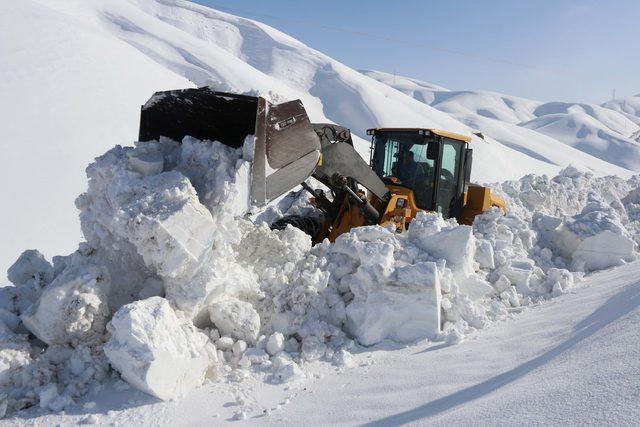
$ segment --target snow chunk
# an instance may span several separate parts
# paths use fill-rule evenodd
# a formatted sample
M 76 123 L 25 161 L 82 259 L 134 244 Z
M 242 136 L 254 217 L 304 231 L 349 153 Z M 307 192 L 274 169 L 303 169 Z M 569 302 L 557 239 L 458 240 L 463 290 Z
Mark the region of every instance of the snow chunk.
M 64 270 L 42 293 L 37 302 L 28 308 L 21 316 L 24 325 L 35 335 L 49 345 L 81 342 L 85 343 L 99 338 L 103 335 L 109 312 L 107 301 L 107 297 L 110 285 L 110 277 L 106 270 L 99 266 L 88 264 L 79 266 L 72 266 Z
M 533 221 L 545 242 L 561 255 L 571 261 L 571 266 L 573 270 L 589 272 L 623 264 L 636 259 L 635 242 L 621 223 L 621 218 L 615 209 L 598 199 L 595 195 L 591 194 L 586 205 L 580 213 L 572 217 L 562 218 L 539 214 L 535 215 Z
M 285 342 L 284 335 L 279 332 L 274 332 L 269 338 L 266 345 L 266 351 L 272 356 L 282 351 L 283 351 Z
M 197 271 L 201 262 L 212 246 L 215 229 L 211 214 L 199 201 L 196 193 L 188 179 L 177 171 L 171 171 L 147 178 L 140 195 L 127 203 L 118 213 L 118 221 L 121 225 L 121 233 L 133 244 L 148 266 L 152 267 L 160 276 L 171 278 L 189 276 L 193 271 Z
M 248 343 L 252 344 L 256 342 L 260 329 L 260 316 L 250 303 L 233 298 L 229 298 L 224 300 L 213 303 L 208 308 L 210 317 L 215 326 L 223 335 L 227 335 L 237 339 L 241 339 Z
M 347 325 L 350 331 L 362 345 L 373 345 L 385 339 L 406 343 L 423 338 L 434 338 L 440 333 L 440 305 L 441 301 L 440 280 L 436 264 L 432 262 L 423 262 L 398 268 L 395 273 L 393 282 L 365 289 L 356 289 L 354 293 L 354 301 L 346 308 L 347 316 Z
M 53 273 L 53 267 L 38 250 L 25 250 L 19 257 L 13 265 L 8 269 L 7 274 L 8 278 L 14 285 L 19 286 L 33 280 L 37 281 L 40 286 L 44 286 L 51 280 Z
M 476 244 L 472 226 L 454 226 L 445 222 L 440 215 L 423 212 L 419 212 L 415 219 L 411 222 L 408 232 L 408 237 L 415 245 L 436 257 L 445 259 L 448 267 L 452 270 L 457 277 L 466 277 L 474 273 L 474 260 L 476 249 Z
M 165 299 L 157 296 L 123 306 L 115 315 L 107 327 L 112 336 L 103 349 L 112 366 L 121 373 L 122 377 L 133 386 L 163 400 L 169 400 L 183 395 L 202 384 L 205 378 L 214 376 L 217 363 L 216 349 L 205 334 L 198 331 L 192 326 L 178 318 Z

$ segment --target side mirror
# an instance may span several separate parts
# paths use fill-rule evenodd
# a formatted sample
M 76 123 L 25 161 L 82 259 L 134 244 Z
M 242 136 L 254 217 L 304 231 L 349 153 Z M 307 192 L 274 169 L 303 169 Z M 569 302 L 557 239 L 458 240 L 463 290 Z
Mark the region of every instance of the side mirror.
M 430 141 L 427 146 L 427 159 L 437 161 L 440 149 L 440 142 L 436 141 Z

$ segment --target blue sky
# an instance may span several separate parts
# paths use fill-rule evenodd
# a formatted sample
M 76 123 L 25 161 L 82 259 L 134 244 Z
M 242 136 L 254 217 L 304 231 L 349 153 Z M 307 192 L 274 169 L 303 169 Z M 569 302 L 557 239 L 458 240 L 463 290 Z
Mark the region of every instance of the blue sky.
M 618 98 L 640 93 L 640 0 L 598 1 L 541 0 L 537 1 L 502 0 L 486 1 L 421 1 L 417 0 L 371 1 L 221 0 L 197 0 L 197 2 L 231 13 L 264 22 L 300 40 L 306 44 L 356 69 L 377 69 L 417 78 L 457 90 L 468 89 L 492 90 L 544 101 L 558 100 L 601 103 L 611 98 L 613 88 Z

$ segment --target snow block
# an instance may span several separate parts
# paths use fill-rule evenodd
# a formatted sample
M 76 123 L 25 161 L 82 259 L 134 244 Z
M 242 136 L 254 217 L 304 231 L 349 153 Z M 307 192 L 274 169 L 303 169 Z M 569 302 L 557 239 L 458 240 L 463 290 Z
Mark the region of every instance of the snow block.
M 392 277 L 393 281 L 377 286 L 373 284 L 361 293 L 355 293 L 353 302 L 347 306 L 347 326 L 351 334 L 363 345 L 373 345 L 387 339 L 403 343 L 407 343 L 423 338 L 435 338 L 440 332 L 441 293 L 439 276 L 436 264 L 432 262 L 421 262 L 413 265 L 409 265 L 396 269 Z
M 49 345 L 82 342 L 86 343 L 103 336 L 109 313 L 107 301 L 110 285 L 110 278 L 108 272 L 102 267 L 91 264 L 68 267 L 48 286 L 44 289 L 36 303 L 32 304 L 20 317 L 26 328 L 43 341 Z
M 135 246 L 137 251 L 143 258 L 146 265 L 156 271 L 161 277 L 174 278 L 185 276 L 189 277 L 197 270 L 206 254 L 211 251 L 215 230 L 213 219 L 209 211 L 199 202 L 196 192 L 187 178 L 178 172 L 172 171 L 149 177 L 144 180 L 144 190 L 141 195 L 122 207 L 118 214 L 119 219 L 124 225 L 120 234 Z
M 212 304 L 208 308 L 211 320 L 222 335 L 230 336 L 236 339 L 240 339 L 253 345 L 256 341 L 260 330 L 260 316 L 250 303 L 239 300 L 235 298 L 229 298 Z
M 202 384 L 206 377 L 214 377 L 217 364 L 216 348 L 206 336 L 191 325 L 181 321 L 165 299 L 158 297 L 153 297 L 126 305 L 119 309 L 106 327 L 112 336 L 103 348 L 110 363 L 122 376 L 131 385 L 162 400 L 170 400 L 186 394 Z
M 474 273 L 474 261 L 476 250 L 476 240 L 473 234 L 473 227 L 464 225 L 460 226 L 446 227 L 448 224 L 444 222 L 440 216 L 420 212 L 411 223 L 408 232 L 409 239 L 417 246 L 433 256 L 445 259 L 448 266 L 457 278 L 466 277 Z

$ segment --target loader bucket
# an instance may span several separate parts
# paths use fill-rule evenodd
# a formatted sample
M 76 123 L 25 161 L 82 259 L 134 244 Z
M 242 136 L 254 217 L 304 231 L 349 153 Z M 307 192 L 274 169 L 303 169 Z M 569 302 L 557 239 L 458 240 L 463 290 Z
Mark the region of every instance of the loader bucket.
M 234 148 L 242 147 L 248 136 L 254 135 L 250 203 L 259 207 L 299 185 L 312 174 L 320 158 L 320 142 L 311 124 L 301 101 L 297 100 L 273 105 L 264 98 L 219 92 L 205 88 L 156 92 L 142 108 L 140 123 L 139 141 L 157 140 L 161 135 L 180 142 L 186 136 L 192 136 L 198 139 L 217 141 Z

